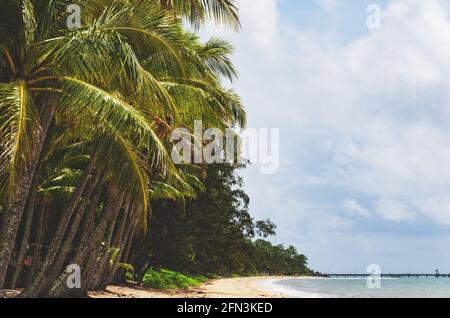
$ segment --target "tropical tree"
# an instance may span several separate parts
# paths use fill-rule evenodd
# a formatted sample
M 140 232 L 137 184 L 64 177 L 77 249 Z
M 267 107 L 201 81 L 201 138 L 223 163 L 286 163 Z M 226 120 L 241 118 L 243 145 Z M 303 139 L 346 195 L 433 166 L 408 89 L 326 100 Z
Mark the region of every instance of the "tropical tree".
M 0 248 L 0 290 L 4 285 L 9 271 L 14 287 L 18 281 L 26 288 L 22 296 L 50 295 L 60 296 L 67 292 L 63 285 L 65 274 L 62 270 L 65 264 L 80 264 L 90 276 L 82 290 L 104 283 L 113 278 L 120 260 L 127 259 L 126 250 L 135 234 L 145 229 L 146 214 L 149 210 L 149 197 L 160 192 L 171 198 L 195 195 L 194 187 L 200 182 L 195 175 L 184 172 L 172 164 L 168 152 L 171 146 L 170 132 L 173 127 L 192 125 L 191 120 L 201 115 L 206 122 L 226 127 L 234 123 L 245 124 L 245 115 L 237 95 L 220 85 L 223 76 L 233 79 L 236 73 L 229 59 L 231 48 L 225 42 L 215 39 L 204 44 L 194 35 L 184 31 L 178 17 L 184 15 L 197 24 L 212 16 L 220 21 L 238 23 L 233 1 L 202 1 L 183 12 L 182 0 L 162 3 L 156 0 L 96 0 L 76 1 L 83 13 L 83 26 L 77 29 L 68 29 L 66 25 L 66 7 L 75 1 L 53 0 L 44 1 L 22 0 L 4 0 L 0 7 L 6 18 L 0 24 L 0 163 L 0 209 L 1 213 Z M 24 275 L 22 268 L 30 238 L 37 241 L 31 269 Z M 14 251 L 15 267 L 9 268 Z M 101 275 L 105 268 L 110 268 L 109 275 Z
M 177 17 L 185 17 L 193 26 L 197 28 L 208 20 L 212 20 L 219 23 L 227 25 L 233 28 L 237 28 L 240 26 L 238 13 L 238 9 L 234 0 L 160 0 L 161 6 L 173 15 Z
M 206 166 L 207 175 L 204 181 L 205 190 L 196 197 L 180 202 L 161 198 L 153 204 L 158 213 L 148 215 L 150 230 L 145 236 L 136 238 L 132 245 L 130 262 L 134 265 L 133 269 L 138 278 L 142 279 L 149 269 L 169 269 L 193 275 L 207 275 L 212 274 L 224 276 L 237 275 L 301 275 L 308 274 L 307 258 L 292 246 L 274 245 L 264 239 L 275 235 L 276 226 L 269 220 L 254 221 L 249 212 L 249 198 L 244 192 L 242 179 L 237 172 L 245 165 L 215 164 Z

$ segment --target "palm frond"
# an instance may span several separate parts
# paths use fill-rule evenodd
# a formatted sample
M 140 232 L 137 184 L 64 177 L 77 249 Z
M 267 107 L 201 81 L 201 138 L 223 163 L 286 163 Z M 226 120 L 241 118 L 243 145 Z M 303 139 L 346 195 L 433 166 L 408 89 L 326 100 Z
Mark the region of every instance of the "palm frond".
M 0 147 L 0 192 L 2 197 L 10 193 L 18 179 L 24 176 L 19 173 L 27 161 L 32 147 L 33 137 L 33 129 L 39 122 L 39 116 L 34 102 L 30 92 L 24 81 L 19 81 L 11 83 L 0 83 L 0 138 L 1 142 Z
M 160 0 L 161 5 L 167 10 L 178 16 L 186 17 L 189 22 L 196 28 L 198 28 L 208 20 L 212 20 L 218 23 L 224 24 L 236 29 L 240 28 L 240 25 L 237 7 L 234 0 Z

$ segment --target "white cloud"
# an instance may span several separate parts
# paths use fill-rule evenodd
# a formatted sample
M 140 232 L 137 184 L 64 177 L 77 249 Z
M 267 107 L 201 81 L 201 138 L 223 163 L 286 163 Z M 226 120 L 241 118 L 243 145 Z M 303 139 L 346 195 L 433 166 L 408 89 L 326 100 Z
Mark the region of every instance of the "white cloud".
M 348 199 L 344 201 L 343 201 L 341 205 L 341 206 L 346 212 L 352 214 L 350 215 L 355 215 L 361 217 L 367 218 L 371 216 L 370 212 L 356 201 L 357 200 L 352 199 Z
M 416 216 L 414 212 L 404 203 L 399 201 L 388 199 L 380 199 L 376 204 L 375 208 L 377 213 L 387 220 L 397 222 L 406 221 L 410 221 L 415 220 Z
M 423 211 L 439 223 L 445 225 L 450 226 L 450 200 L 448 196 L 442 196 L 444 197 L 436 196 L 427 196 L 429 197 L 419 198 L 414 201 L 415 206 Z
M 278 30 L 279 23 L 278 18 L 277 0 L 259 0 L 256 5 L 254 1 L 242 0 L 239 3 L 239 8 L 242 18 L 243 30 L 250 39 L 253 44 L 258 48 L 265 50 L 266 53 L 277 49 L 277 42 L 279 37 Z
M 282 22 L 278 15 L 278 0 L 261 0 L 256 7 L 252 1 L 239 0 L 243 29 L 240 34 L 218 33 L 232 40 L 237 49 L 236 58 L 241 75 L 238 87 L 248 110 L 251 125 L 261 127 L 280 127 L 282 131 L 282 160 L 294 162 L 301 166 L 312 141 L 325 146 L 316 155 L 326 155 L 330 159 L 321 168 L 320 175 L 313 173 L 317 181 L 378 198 L 400 198 L 424 215 L 442 224 L 447 214 L 445 209 L 431 209 L 429 204 L 416 204 L 412 200 L 420 196 L 431 196 L 437 192 L 450 200 L 450 191 L 444 191 L 450 182 L 450 169 L 445 168 L 450 159 L 450 130 L 446 123 L 450 121 L 450 5 L 444 0 L 394 0 L 383 12 L 383 27 L 379 30 L 371 30 L 366 36 L 355 39 L 344 45 L 338 43 L 332 35 L 310 28 L 302 30 Z M 329 10 L 339 5 L 339 1 L 319 1 L 324 9 Z
M 328 252 L 331 256 L 337 245 L 352 242 L 351 231 L 356 230 L 350 219 L 339 217 L 343 210 L 371 223 L 376 218 L 393 222 L 393 226 L 409 225 L 426 220 L 450 227 L 450 125 L 450 2 L 443 0 L 393 0 L 384 9 L 381 29 L 367 31 L 367 34 L 343 43 L 336 39 L 336 34 L 324 31 L 311 25 L 304 29 L 284 21 L 277 11 L 280 1 L 272 0 L 251 1 L 240 0 L 243 32 L 231 35 L 218 32 L 232 41 L 236 48 L 235 60 L 241 75 L 237 87 L 248 110 L 250 127 L 281 128 L 281 160 L 292 163 L 288 166 L 282 165 L 278 176 L 262 177 L 251 169 L 245 180 L 251 199 L 252 212 L 258 217 L 271 216 L 279 225 L 278 232 L 281 240 L 304 243 L 318 259 Z M 357 237 L 364 253 L 378 253 L 374 246 L 383 247 L 389 239 L 375 245 L 364 232 Z M 320 0 L 328 17 L 338 5 L 339 1 Z M 390 239 L 401 251 L 408 239 Z M 361 198 L 371 206 L 372 212 L 351 198 Z M 365 9 L 360 12 L 365 23 L 367 13 Z M 342 237 L 341 231 L 348 231 L 349 237 Z
M 450 7 L 445 0 L 395 0 L 383 11 L 383 27 L 343 45 L 330 36 L 312 28 L 304 30 L 285 24 L 279 18 L 277 0 L 260 0 L 256 6 L 252 1 L 240 0 L 243 32 L 229 36 L 237 48 L 236 59 L 241 75 L 238 87 L 248 110 L 251 125 L 261 127 L 280 127 L 282 131 L 282 160 L 294 162 L 301 167 L 312 143 L 327 145 L 321 149 L 316 149 L 317 155 L 328 156 L 328 162 L 322 162 L 319 173 L 305 171 L 305 175 L 312 175 L 323 184 L 333 184 L 337 187 L 377 198 L 397 198 L 416 208 L 419 213 L 441 223 L 446 219 L 446 209 L 431 209 L 431 204 L 414 204 L 414 199 L 439 193 L 450 200 L 450 191 L 445 189 L 450 182 L 450 169 L 445 168 L 450 160 L 450 129 L 447 124 L 450 120 Z M 329 9 L 339 5 L 338 1 L 319 1 L 323 7 Z M 287 180 L 295 177 L 287 175 Z
M 335 9 L 339 4 L 339 0 L 316 0 L 316 1 L 323 9 L 327 11 Z
M 325 175 L 339 186 L 368 195 L 378 197 L 400 197 L 411 205 L 417 196 L 433 196 L 433 192 L 442 192 L 450 182 L 450 169 L 445 168 L 450 159 L 450 131 L 446 124 L 449 119 L 450 89 L 450 26 L 448 6 L 442 1 L 399 0 L 393 2 L 383 14 L 383 28 L 375 31 L 342 47 L 326 37 L 320 38 L 316 33 L 297 31 L 297 51 L 289 62 L 297 61 L 296 66 L 299 86 L 296 99 L 301 105 L 293 110 L 304 115 L 297 123 L 304 126 L 306 135 L 319 131 L 310 138 L 328 140 L 327 154 L 333 158 Z M 429 205 L 414 205 L 420 213 L 439 223 L 446 224 L 448 212 L 444 209 L 431 209 Z M 396 220 L 398 215 L 385 218 Z M 450 191 L 445 195 L 450 200 Z

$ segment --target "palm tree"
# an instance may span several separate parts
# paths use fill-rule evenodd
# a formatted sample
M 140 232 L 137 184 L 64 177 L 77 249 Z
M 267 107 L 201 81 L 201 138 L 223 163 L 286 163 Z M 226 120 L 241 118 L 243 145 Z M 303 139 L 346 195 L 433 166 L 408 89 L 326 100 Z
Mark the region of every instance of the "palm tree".
M 236 29 L 240 27 L 237 4 L 236 5 L 234 0 L 160 0 L 161 5 L 164 9 L 169 11 L 173 15 L 177 17 L 181 16 L 186 17 L 189 22 L 195 27 L 197 28 L 208 20 L 212 20 L 218 23 L 224 24 Z
M 144 33 L 147 45 L 156 46 L 168 51 L 168 55 L 176 55 L 172 41 L 179 32 L 179 28 L 167 19 L 153 0 L 134 8 L 149 13 L 148 26 L 133 25 L 138 19 L 131 21 L 121 20 L 130 15 L 126 7 L 112 16 L 112 10 L 106 10 L 92 22 L 91 27 L 73 31 L 63 29 L 62 34 L 54 34 L 60 23 L 55 25 L 49 21 L 59 21 L 61 13 L 58 9 L 65 1 L 38 2 L 44 7 L 34 7 L 30 0 L 18 1 L 10 0 L 3 4 L 8 16 L 19 19 L 23 23 L 16 25 L 7 23 L 1 35 L 3 52 L 9 67 L 2 70 L 2 77 L 7 80 L 0 85 L 0 92 L 2 125 L 1 130 L 2 137 L 1 198 L 5 210 L 1 233 L 2 243 L 0 250 L 0 288 L 3 284 L 20 221 L 45 139 L 47 130 L 51 123 L 54 113 L 64 111 L 63 116 L 100 115 L 110 124 L 111 129 L 127 129 L 144 140 L 152 141 L 158 151 L 164 151 L 145 115 L 118 96 L 135 94 L 134 90 L 138 89 L 152 105 L 170 105 L 170 98 L 164 88 L 155 81 L 152 75 L 143 69 L 131 45 L 138 47 L 142 44 L 131 41 L 125 42 L 123 33 Z M 18 38 L 11 38 L 11 34 L 19 34 Z M 144 28 L 152 25 L 151 32 Z M 62 225 L 60 233 L 66 230 Z
M 194 188 L 200 182 L 193 174 L 185 173 L 173 165 L 167 151 L 171 147 L 170 132 L 173 127 L 190 126 L 193 119 L 199 118 L 216 127 L 226 127 L 234 123 L 245 124 L 245 115 L 239 99 L 231 90 L 221 87 L 223 75 L 231 80 L 237 75 L 229 58 L 231 46 L 216 38 L 204 44 L 194 35 L 183 31 L 180 22 L 173 15 L 187 15 L 194 24 L 211 15 L 224 21 L 238 21 L 231 1 L 202 1 L 194 6 L 199 13 L 181 11 L 183 1 L 168 1 L 162 6 L 171 11 L 170 16 L 162 9 L 159 1 L 117 0 L 100 0 L 78 1 L 84 13 L 82 28 L 75 30 L 65 28 L 65 7 L 69 1 L 6 0 L 0 4 L 0 8 L 7 18 L 0 24 L 1 58 L 0 69 L 0 210 L 2 214 L 0 237 L 0 290 L 4 283 L 14 246 L 19 249 L 18 261 L 22 264 L 35 219 L 34 210 L 42 220 L 52 217 L 57 227 L 42 226 L 34 235 L 42 243 L 49 240 L 50 245 L 37 251 L 40 266 L 33 269 L 24 296 L 47 295 L 59 296 L 66 292 L 62 287 L 65 276 L 60 270 L 68 261 L 86 266 L 95 282 L 101 282 L 100 271 L 114 258 L 114 266 L 107 278 L 114 276 L 119 260 L 126 257 L 126 247 L 138 229 L 145 229 L 146 214 L 149 209 L 149 197 L 163 196 L 177 198 L 196 194 Z M 119 245 L 119 253 L 99 252 L 102 240 Z M 25 234 L 20 242 L 16 242 L 20 222 L 25 222 Z M 22 268 L 20 264 L 14 273 L 13 286 L 20 277 Z M 57 215 L 48 213 L 61 205 L 65 208 Z M 78 250 L 75 254 L 70 248 L 77 239 Z M 96 260 L 99 253 L 103 255 L 101 265 Z M 224 20 L 227 11 L 230 19 Z M 26 219 L 22 220 L 26 208 Z M 99 211 L 101 219 L 95 217 Z

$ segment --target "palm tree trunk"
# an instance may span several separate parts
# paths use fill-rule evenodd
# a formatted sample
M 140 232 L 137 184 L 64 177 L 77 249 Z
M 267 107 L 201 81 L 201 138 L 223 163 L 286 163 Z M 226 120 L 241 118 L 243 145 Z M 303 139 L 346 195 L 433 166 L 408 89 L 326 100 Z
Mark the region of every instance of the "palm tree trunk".
M 116 260 L 109 271 L 105 272 L 103 279 L 99 284 L 98 288 L 103 289 L 107 287 L 116 278 L 119 268 L 119 264 L 127 261 L 127 247 L 130 245 L 135 233 L 137 226 L 138 220 L 134 220 L 134 213 L 131 209 L 127 209 L 127 211 L 122 222 L 120 229 L 116 235 L 115 240 L 115 244 L 120 250 L 119 254 Z
M 98 289 L 102 289 L 102 282 L 108 277 L 110 273 L 113 269 L 115 263 L 119 262 L 120 256 L 120 248 L 119 250 L 119 254 L 116 259 L 116 261 L 113 265 L 112 262 L 114 255 L 114 249 L 111 249 L 111 247 L 117 247 L 124 229 L 127 222 L 128 213 L 129 209 L 125 209 L 124 213 L 119 221 L 111 222 L 108 231 L 106 242 L 107 243 L 104 249 L 101 257 L 96 268 L 91 282 L 89 287 L 96 290 Z
M 100 195 L 101 186 L 98 183 L 96 179 L 95 181 L 91 182 L 91 185 L 87 187 L 86 191 L 85 200 L 81 203 L 77 213 L 76 212 L 75 218 L 70 227 L 70 230 L 62 246 L 59 250 L 53 266 L 52 265 L 51 275 L 53 279 L 56 279 L 59 275 L 64 265 L 64 262 L 71 249 L 73 241 L 77 233 L 80 226 L 81 221 L 86 211 L 87 206 L 89 201 L 95 202 L 95 207 L 98 202 Z M 92 195 L 96 186 L 95 194 Z
M 54 98 L 50 98 L 46 106 L 41 115 L 40 125 L 36 128 L 34 143 L 30 152 L 29 157 L 28 164 L 24 165 L 23 170 L 20 174 L 22 175 L 15 186 L 15 190 L 7 208 L 5 212 L 5 218 L 2 223 L 2 227 L 0 231 L 0 289 L 2 289 L 4 284 L 11 257 L 20 223 L 30 191 L 31 187 L 44 144 L 46 135 L 53 118 L 58 100 Z
M 80 290 L 72 292 L 71 295 L 76 295 L 80 297 L 84 295 L 90 290 L 92 283 L 92 282 L 97 264 L 98 255 L 99 251 L 95 250 L 87 257 L 85 266 L 84 267 L 85 276 L 82 282 L 82 287 Z
M 39 177 L 41 169 L 43 164 L 42 160 L 39 160 L 38 166 L 35 174 L 31 188 L 31 192 L 30 197 L 28 201 L 28 205 L 26 215 L 26 222 L 23 236 L 17 260 L 17 266 L 12 279 L 11 286 L 11 290 L 16 288 L 17 281 L 22 271 L 24 264 L 25 257 L 29 246 L 29 238 L 30 238 L 33 221 L 34 211 L 35 205 L 37 198 L 37 193 L 39 182 Z
M 90 277 L 87 286 L 85 287 L 85 291 L 92 290 L 99 290 L 99 286 L 102 276 L 105 271 L 108 271 L 108 267 L 111 255 L 111 250 L 108 248 L 102 248 L 102 251 L 94 253 L 95 257 L 100 260 L 98 260 L 90 271 Z M 98 255 L 95 254 L 100 254 Z
M 89 233 L 95 230 L 95 213 L 97 209 L 101 193 L 103 188 L 100 188 L 98 193 L 99 197 L 95 197 L 90 204 L 85 218 L 83 227 L 81 231 L 79 241 L 77 242 L 77 246 L 81 246 L 87 242 L 89 237 Z M 82 289 L 78 291 L 78 290 L 70 294 L 70 296 L 77 297 L 83 297 L 83 290 L 86 290 L 87 286 L 91 276 L 90 268 L 94 267 L 95 262 L 96 260 L 95 255 L 92 255 L 87 261 L 86 265 L 84 269 L 85 275 L 83 275 L 82 285 Z M 54 278 L 50 283 L 54 282 L 57 278 Z M 58 276 L 61 271 L 62 270 L 58 271 Z M 101 183 L 101 187 L 103 187 L 103 183 Z
M 86 167 L 74 192 L 67 207 L 62 216 L 55 234 L 52 240 L 45 259 L 33 282 L 21 295 L 24 297 L 31 297 L 39 294 L 42 289 L 45 288 L 45 284 L 42 284 L 46 277 L 57 255 L 69 223 L 78 203 L 87 184 L 91 177 L 91 173 L 94 167 L 93 161 L 91 160 L 87 167 Z
M 34 249 L 32 257 L 33 262 L 30 270 L 27 275 L 25 282 L 25 286 L 27 286 L 31 283 L 36 272 L 40 267 L 41 262 L 42 246 L 45 239 L 45 233 L 47 232 L 48 224 L 48 220 L 49 216 L 47 214 L 47 209 L 45 205 L 41 210 L 38 219 L 37 225 L 38 227 L 35 234 L 34 239 Z
M 118 201 L 116 196 L 117 192 L 115 191 L 110 191 L 109 196 L 108 203 L 99 225 L 95 229 L 95 231 L 91 232 L 79 247 L 77 254 L 72 261 L 73 264 L 83 264 L 88 255 L 99 246 L 101 241 L 104 237 L 108 225 L 115 220 L 121 209 L 123 202 L 123 196 Z M 61 297 L 70 293 L 71 292 L 66 286 L 66 282 L 68 274 L 64 272 L 59 277 L 52 287 L 47 296 L 54 297 Z

